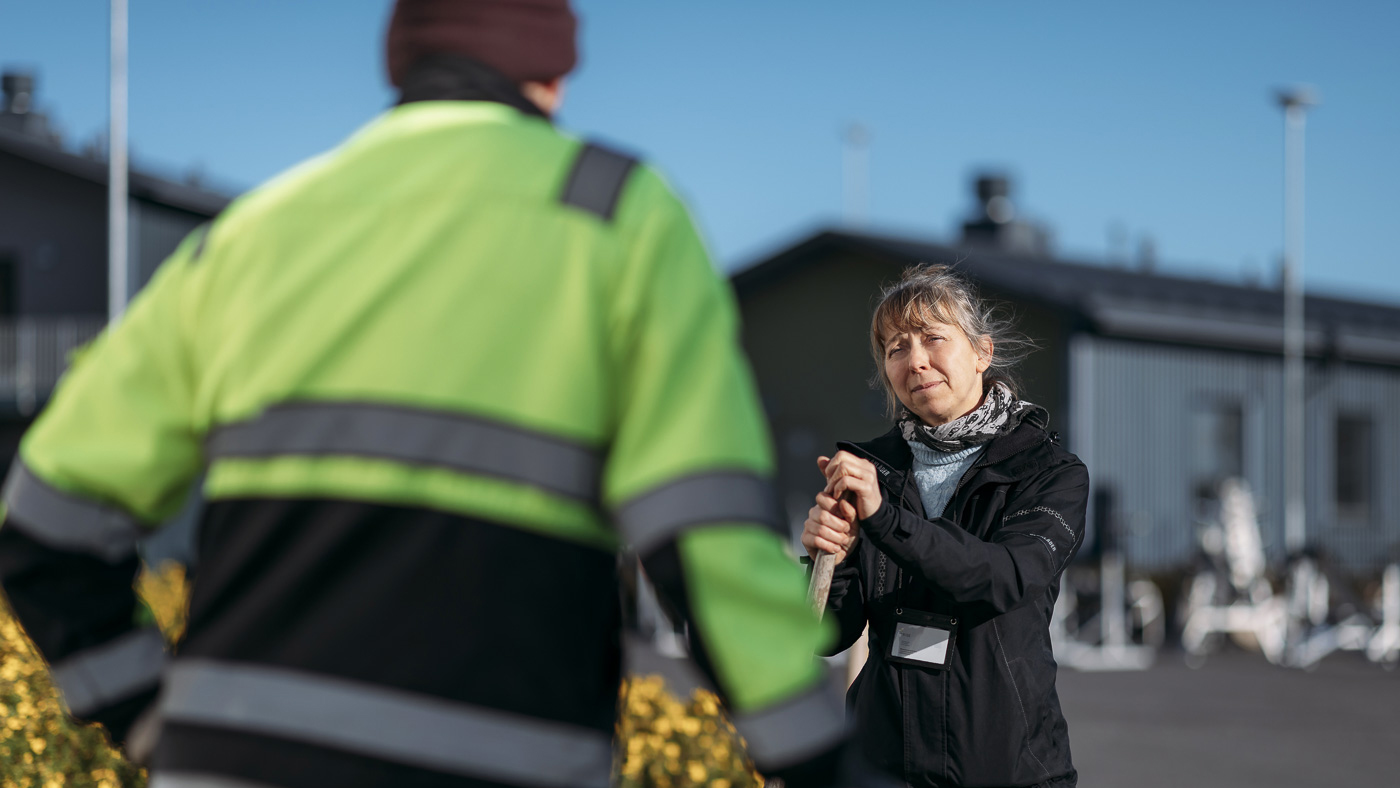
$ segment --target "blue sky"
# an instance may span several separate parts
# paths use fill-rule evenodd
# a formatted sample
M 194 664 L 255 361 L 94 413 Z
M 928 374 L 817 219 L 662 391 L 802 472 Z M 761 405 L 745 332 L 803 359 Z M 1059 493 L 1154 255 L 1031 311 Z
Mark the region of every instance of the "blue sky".
M 842 221 L 841 129 L 857 121 L 871 130 L 869 229 L 948 240 L 971 207 L 969 177 L 983 167 L 1013 174 L 1018 208 L 1053 227 L 1061 254 L 1094 261 L 1107 258 L 1111 226 L 1122 228 L 1132 249 L 1150 235 L 1163 269 L 1230 280 L 1274 278 L 1282 241 L 1282 118 L 1270 98 L 1275 87 L 1300 82 L 1315 84 L 1324 102 L 1310 114 L 1308 130 L 1306 282 L 1315 290 L 1400 303 L 1400 246 L 1395 233 L 1400 173 L 1400 3 L 1253 1 L 1169 3 L 894 0 L 857 2 L 574 0 L 582 19 L 582 65 L 572 80 L 560 123 L 571 130 L 626 145 L 659 164 L 689 201 L 722 266 L 737 265 L 825 224 Z M 245 189 L 338 142 L 392 101 L 382 74 L 382 36 L 389 0 L 212 1 L 131 0 L 131 137 L 137 164 L 173 176 L 194 169 L 230 190 Z M 107 3 L 88 0 L 7 3 L 0 28 L 0 65 L 32 67 L 40 76 L 39 100 L 75 147 L 95 137 L 106 124 Z

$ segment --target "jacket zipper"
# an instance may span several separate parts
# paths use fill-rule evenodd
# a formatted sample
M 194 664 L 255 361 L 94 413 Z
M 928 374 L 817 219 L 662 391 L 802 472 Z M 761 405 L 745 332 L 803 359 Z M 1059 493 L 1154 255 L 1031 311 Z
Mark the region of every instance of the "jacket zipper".
M 912 766 L 911 762 L 910 731 L 913 726 L 909 718 L 910 698 L 906 680 L 906 671 L 899 670 L 900 693 L 903 706 L 904 773 L 906 785 L 912 785 L 910 774 Z M 959 491 L 978 468 L 979 464 L 975 463 L 960 477 L 940 516 L 945 518 Z M 896 565 L 896 603 L 902 605 L 903 569 Z M 942 701 L 945 708 L 949 701 L 948 678 L 949 669 L 941 671 Z M 947 780 L 947 743 L 946 714 L 944 735 L 942 780 Z
M 900 681 L 900 692 L 903 704 L 903 738 L 904 750 L 903 754 L 905 786 L 913 784 L 911 776 L 912 768 L 910 733 L 912 726 L 910 718 L 910 699 L 906 682 L 906 670 L 898 670 Z
M 953 501 L 958 493 L 975 471 L 982 467 L 982 463 L 976 462 L 960 477 L 952 494 L 945 505 L 942 516 L 946 517 L 947 512 Z

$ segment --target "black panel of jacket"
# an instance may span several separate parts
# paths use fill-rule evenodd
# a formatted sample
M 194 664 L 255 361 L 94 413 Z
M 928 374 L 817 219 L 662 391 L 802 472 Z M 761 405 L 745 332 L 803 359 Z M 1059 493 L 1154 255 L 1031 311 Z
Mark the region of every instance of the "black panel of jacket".
M 1075 786 L 1078 777 L 1071 760 L 1067 728 L 1055 688 L 1056 667 L 1048 630 L 1062 571 L 1082 542 L 1088 490 L 1088 471 L 1079 459 L 1060 447 L 1038 419 L 1028 419 L 1016 431 L 993 440 L 962 478 L 941 516 L 927 519 L 911 472 L 913 455 L 897 429 L 866 443 L 842 443 L 837 447 L 872 461 L 879 472 L 884 503 L 862 526 L 856 548 L 834 575 L 828 610 L 839 623 L 841 636 L 832 653 L 850 647 L 870 623 L 870 657 L 846 697 L 865 755 L 874 765 L 904 778 L 909 786 Z M 888 661 L 897 608 L 944 614 L 960 622 L 948 668 L 937 670 Z M 880 554 L 887 556 L 881 583 Z

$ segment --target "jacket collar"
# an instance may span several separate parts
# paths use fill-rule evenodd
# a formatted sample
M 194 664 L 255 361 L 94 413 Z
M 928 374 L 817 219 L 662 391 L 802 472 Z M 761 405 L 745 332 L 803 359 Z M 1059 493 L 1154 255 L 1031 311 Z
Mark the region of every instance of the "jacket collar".
M 923 511 L 916 486 L 909 483 L 909 472 L 912 467 L 912 452 L 901 436 L 897 425 L 892 431 L 872 440 L 861 443 L 845 441 L 838 442 L 837 449 L 844 450 L 870 461 L 875 467 L 879 476 L 879 481 L 887 499 L 904 501 L 905 505 L 917 512 Z
M 549 120 L 548 115 L 523 95 L 519 88 L 501 73 L 474 59 L 446 53 L 434 53 L 419 59 L 406 73 L 401 82 L 398 105 L 422 101 L 492 101 L 510 106 L 524 113 Z
M 899 427 L 896 426 L 885 434 L 871 440 L 863 442 L 840 441 L 837 445 L 838 450 L 847 450 L 872 462 L 881 476 L 882 482 L 896 474 L 901 474 L 911 469 L 913 460 L 912 451 L 900 433 Z

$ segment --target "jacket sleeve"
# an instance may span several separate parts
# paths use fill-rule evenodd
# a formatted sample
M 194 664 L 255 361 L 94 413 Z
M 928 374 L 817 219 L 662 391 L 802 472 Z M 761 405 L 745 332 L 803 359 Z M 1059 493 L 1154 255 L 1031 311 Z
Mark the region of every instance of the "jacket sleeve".
M 712 678 L 761 771 L 776 776 L 793 775 L 841 746 L 845 738 L 842 704 L 815 655 L 831 638 L 806 604 L 804 573 L 789 553 L 771 485 L 772 461 L 766 429 L 747 364 L 738 345 L 735 307 L 726 282 L 715 272 L 687 214 L 654 173 L 641 168 L 630 182 L 616 217 L 627 260 L 614 292 L 612 329 L 618 416 L 604 478 L 604 499 L 664 601 L 688 620 L 695 662 Z
M 4 488 L 5 516 L 0 532 L 0 584 L 14 612 L 52 669 L 54 680 L 74 716 L 107 724 L 117 742 L 154 694 L 163 660 L 163 642 L 155 627 L 139 625 L 146 616 L 131 587 L 139 567 L 137 541 L 178 510 L 201 466 L 200 442 L 191 418 L 193 391 L 188 359 L 182 340 L 190 272 L 189 257 L 198 238 L 191 238 L 167 261 L 117 325 L 107 330 L 77 357 L 52 400 L 25 436 Z
M 867 615 L 864 604 L 865 594 L 860 569 L 865 540 L 857 540 L 856 546 L 842 563 L 837 565 L 834 570 L 825 615 L 836 624 L 838 631 L 837 639 L 826 649 L 821 652 L 824 656 L 832 656 L 852 647 L 862 635 L 867 621 Z
M 1082 463 L 1074 462 L 1053 467 L 1020 487 L 1006 502 L 1000 525 L 985 541 L 964 530 L 956 522 L 942 518 L 927 520 L 884 501 L 874 515 L 861 523 L 863 533 L 902 569 L 982 616 L 997 616 L 1039 596 L 1053 583 L 1082 542 L 1088 489 L 1088 474 Z

